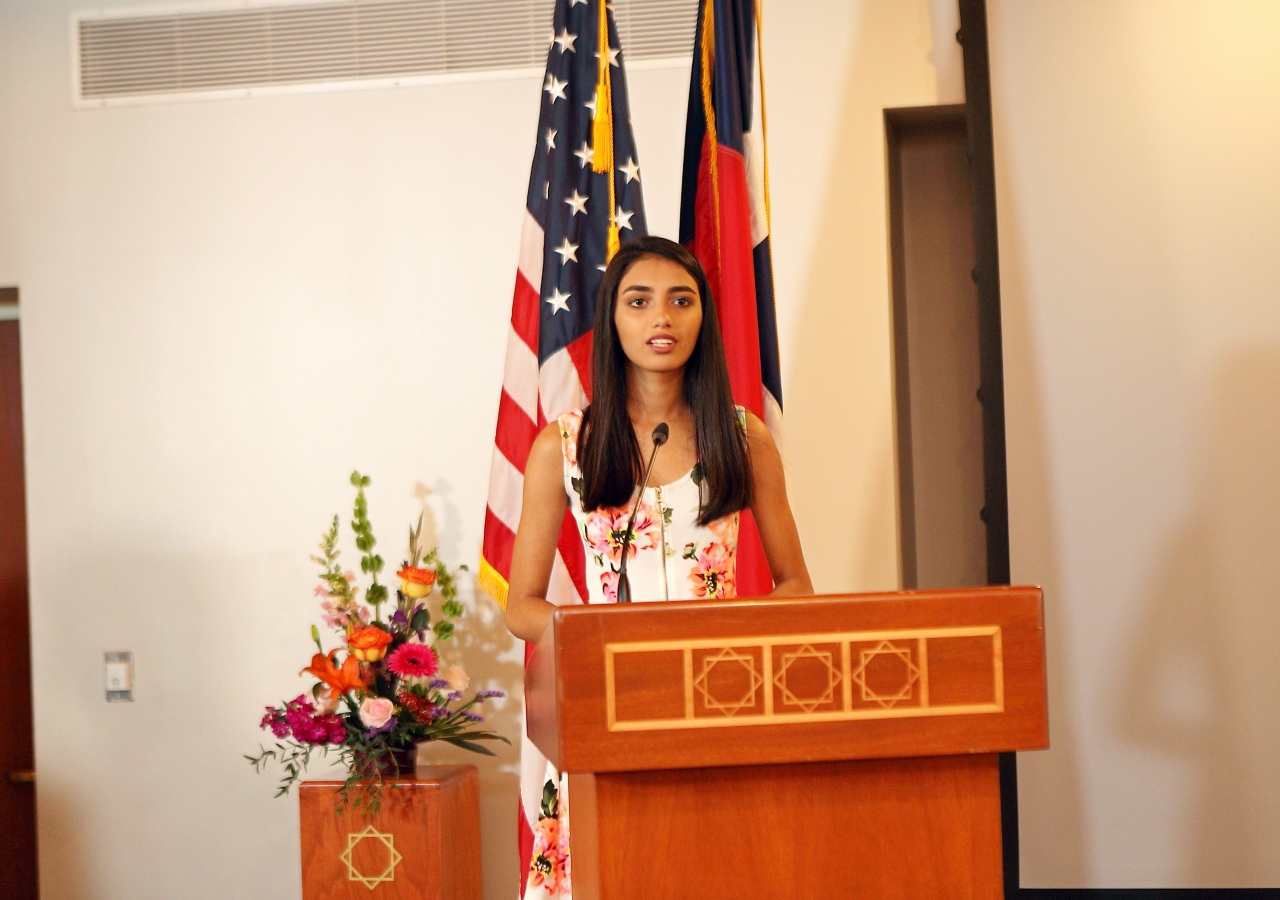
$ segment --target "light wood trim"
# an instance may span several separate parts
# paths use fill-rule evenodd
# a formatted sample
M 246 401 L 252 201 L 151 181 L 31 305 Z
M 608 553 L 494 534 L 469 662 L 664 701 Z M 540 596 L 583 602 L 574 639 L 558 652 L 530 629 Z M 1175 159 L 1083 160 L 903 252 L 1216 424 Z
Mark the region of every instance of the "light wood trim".
M 915 629 L 797 634 L 782 634 L 704 639 L 646 641 L 605 644 L 606 653 L 645 652 L 682 649 L 742 649 L 818 643 L 837 644 L 842 642 L 903 641 L 915 638 L 948 638 L 990 636 L 1000 633 L 1000 625 L 947 628 Z
M 929 708 L 929 683 L 927 638 L 919 637 L 917 643 L 917 666 L 919 673 L 920 695 L 920 704 L 922 708 Z
M 693 651 L 691 647 L 685 647 L 683 653 L 684 685 L 684 696 L 685 718 L 690 719 L 694 718 L 695 712 L 693 664 Z M 613 691 L 613 684 L 610 680 L 609 691 Z
M 618 722 L 609 729 L 614 732 L 749 726 L 754 725 L 778 725 L 806 723 L 928 717 L 1001 713 L 1004 709 L 995 703 L 950 706 L 871 708 L 855 710 L 839 710 L 808 713 L 785 713 L 746 715 L 716 718 L 707 717 L 690 719 L 641 720 Z
M 612 732 L 734 727 L 768 725 L 1002 713 L 1004 709 L 1004 677 L 1001 626 L 972 626 L 949 628 L 908 629 L 889 631 L 853 631 L 789 635 L 776 634 L 747 637 L 609 643 L 605 647 L 607 729 Z M 685 714 L 683 718 L 617 721 L 614 658 L 617 653 L 642 652 L 666 652 L 682 650 Z M 698 649 L 751 650 L 758 648 L 762 651 L 765 697 L 763 714 L 696 717 L 694 695 L 693 651 Z M 799 646 L 816 644 L 840 645 L 842 709 L 795 713 L 775 711 L 772 649 L 779 646 Z M 929 696 L 928 640 L 965 637 L 991 637 L 995 699 L 993 703 L 932 705 Z M 863 708 L 853 708 L 851 643 L 900 642 L 892 645 L 905 651 L 914 641 L 919 688 L 919 705 Z
M 606 699 L 606 713 L 609 729 L 614 731 L 616 722 L 616 692 L 615 683 L 614 648 L 606 646 L 605 651 Z M 690 714 L 686 708 L 686 715 Z
M 1002 635 L 998 628 L 992 637 L 992 650 L 994 685 L 994 701 L 1002 710 L 1004 707 L 1004 668 Z

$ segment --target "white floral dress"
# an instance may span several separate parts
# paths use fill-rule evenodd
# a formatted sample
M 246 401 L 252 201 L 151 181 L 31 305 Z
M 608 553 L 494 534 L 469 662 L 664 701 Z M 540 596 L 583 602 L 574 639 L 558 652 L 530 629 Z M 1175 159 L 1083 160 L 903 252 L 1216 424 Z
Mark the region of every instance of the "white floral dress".
M 736 552 L 740 514 L 734 513 L 701 527 L 695 523 L 700 511 L 700 469 L 696 464 L 690 472 L 670 484 L 645 488 L 633 526 L 629 548 L 628 575 L 634 602 L 692 599 L 723 599 L 736 597 Z M 575 455 L 583 413 L 575 410 L 557 418 L 562 438 L 564 483 L 586 554 L 588 603 L 616 602 L 620 555 L 627 523 L 636 500 L 636 492 L 623 507 L 587 511 L 582 508 L 581 495 L 582 475 Z M 739 408 L 739 420 L 744 422 L 744 412 Z
M 701 503 L 699 466 L 670 484 L 645 488 L 632 530 L 627 572 L 634 602 L 736 598 L 736 556 L 740 514 L 734 513 L 702 526 L 696 525 Z M 586 555 L 586 578 L 589 603 L 615 603 L 622 546 L 627 522 L 640 488 L 623 507 L 586 511 L 581 504 L 582 475 L 577 460 L 577 444 L 583 413 L 576 409 L 557 418 L 562 440 L 564 484 Z M 567 781 L 548 762 L 541 795 L 524 900 L 572 898 Z M 739 425 L 745 429 L 745 410 L 737 408 Z

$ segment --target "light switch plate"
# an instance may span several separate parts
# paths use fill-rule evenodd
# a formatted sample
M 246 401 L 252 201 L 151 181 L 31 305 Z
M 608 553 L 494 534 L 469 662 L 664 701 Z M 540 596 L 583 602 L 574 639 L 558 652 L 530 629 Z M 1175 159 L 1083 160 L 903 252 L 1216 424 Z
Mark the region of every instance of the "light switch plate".
M 109 651 L 104 653 L 106 698 L 110 702 L 129 702 L 133 700 L 133 653 L 129 651 Z

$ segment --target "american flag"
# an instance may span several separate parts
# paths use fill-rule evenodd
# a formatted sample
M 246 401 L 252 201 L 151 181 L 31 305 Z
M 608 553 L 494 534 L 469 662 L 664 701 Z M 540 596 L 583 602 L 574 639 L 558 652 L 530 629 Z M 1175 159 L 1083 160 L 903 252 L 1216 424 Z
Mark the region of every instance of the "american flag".
M 592 330 L 596 297 L 607 262 L 611 213 L 622 242 L 646 233 L 638 159 L 632 134 L 622 56 L 612 12 L 606 8 L 608 89 L 601 90 L 600 0 L 557 0 L 541 100 L 537 139 L 527 197 L 495 440 L 479 582 L 504 607 L 515 533 L 520 520 L 523 474 L 533 441 L 545 424 L 565 412 L 585 405 L 589 400 Z M 586 601 L 585 556 L 571 515 L 566 515 L 547 599 L 561 605 Z M 522 873 L 527 872 L 546 760 L 525 736 L 522 742 L 520 841 Z M 607 126 L 600 132 L 601 113 L 611 113 L 611 152 Z
M 769 228 L 767 158 L 763 151 L 763 95 L 761 99 L 761 129 L 753 128 L 753 84 L 759 62 L 757 55 L 758 22 L 755 0 L 701 0 L 686 127 L 680 234 L 679 240 L 693 251 L 706 271 L 718 308 L 735 402 L 761 417 L 780 444 L 782 395 Z M 768 594 L 773 584 L 750 510 L 743 513 L 737 559 L 738 594 L 747 597 Z

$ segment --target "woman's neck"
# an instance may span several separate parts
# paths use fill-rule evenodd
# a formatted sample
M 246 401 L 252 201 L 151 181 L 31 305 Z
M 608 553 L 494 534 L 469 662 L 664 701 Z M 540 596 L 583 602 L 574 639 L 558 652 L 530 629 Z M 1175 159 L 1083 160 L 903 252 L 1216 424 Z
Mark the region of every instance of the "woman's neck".
M 688 410 L 683 393 L 683 370 L 672 372 L 660 372 L 644 371 L 633 366 L 628 369 L 628 413 L 633 422 L 642 428 L 662 422 L 674 421 L 688 414 Z

